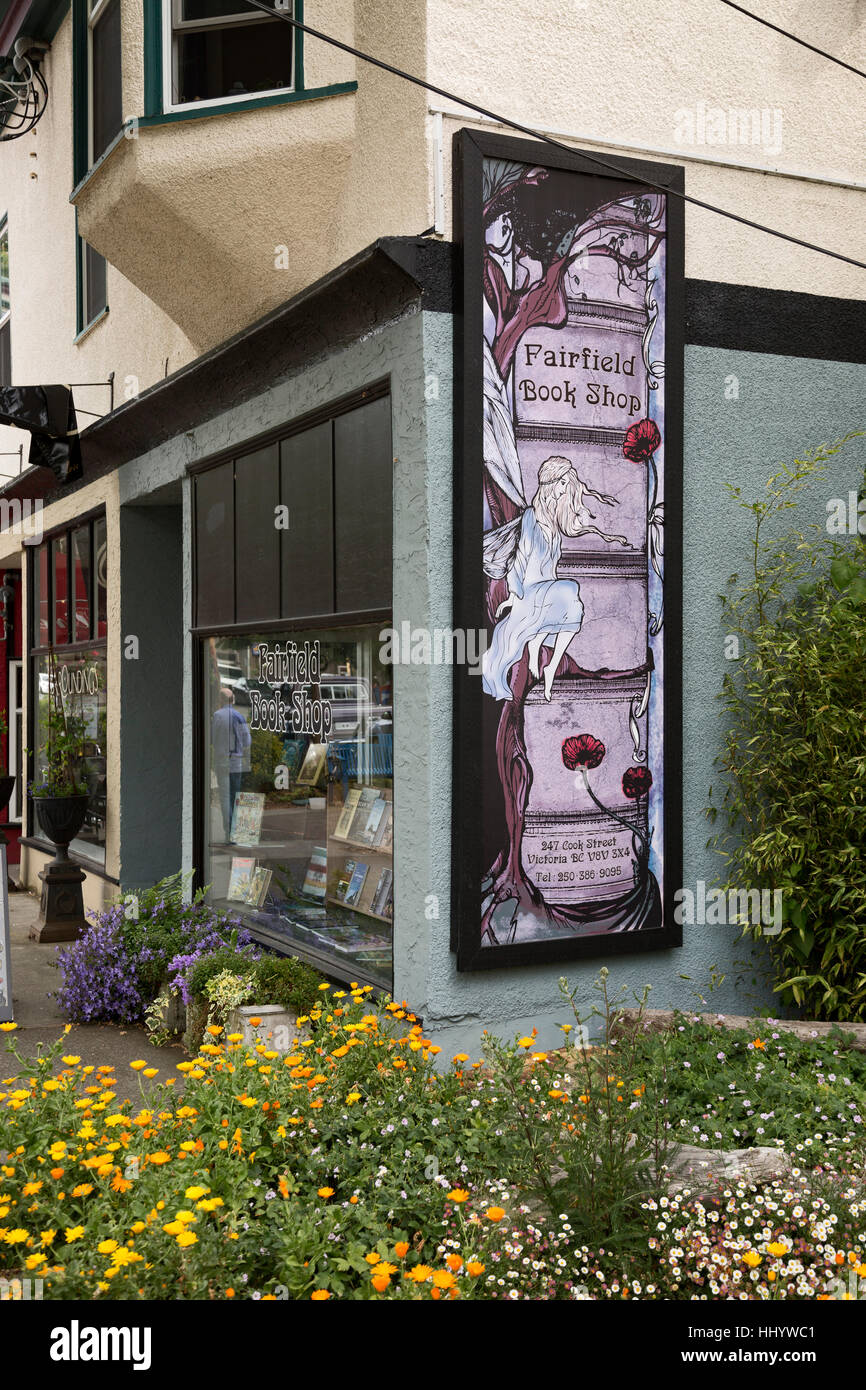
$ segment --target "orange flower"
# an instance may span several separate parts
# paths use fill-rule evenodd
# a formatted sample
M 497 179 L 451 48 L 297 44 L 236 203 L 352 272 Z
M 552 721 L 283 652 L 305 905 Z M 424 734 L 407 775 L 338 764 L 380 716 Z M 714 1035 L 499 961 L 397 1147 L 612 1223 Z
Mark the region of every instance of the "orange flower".
M 328 1199 L 334 1195 L 335 1190 L 327 1186 L 317 1189 L 317 1195 L 324 1199 Z
M 232 1287 L 228 1287 L 225 1292 L 226 1297 L 230 1299 L 235 1297 L 235 1291 Z
M 324 1301 L 330 1299 L 331 1295 L 329 1291 L 325 1289 L 317 1289 L 312 1292 L 311 1297 L 311 1301 Z
M 449 1269 L 455 1273 L 459 1272 L 463 1265 L 463 1261 L 461 1257 L 455 1253 L 452 1253 L 446 1256 L 445 1262 Z
M 454 1275 L 448 1270 L 439 1270 L 434 1272 L 433 1277 L 433 1284 L 436 1289 L 449 1289 L 453 1287 L 455 1283 Z
M 484 1272 L 485 1268 L 484 1264 L 477 1261 L 469 1261 L 466 1267 L 467 1272 L 472 1278 L 477 1277 Z
M 284 1176 L 280 1176 L 278 1183 L 278 1186 L 280 1194 L 283 1198 L 288 1198 L 290 1191 L 288 1184 Z
M 167 1151 L 158 1151 L 147 1156 L 151 1164 L 160 1165 L 170 1162 L 171 1156 Z
M 64 1170 L 61 1166 L 50 1170 L 50 1174 L 51 1178 L 56 1180 L 63 1176 Z
M 501 1207 L 494 1206 L 489 1208 L 488 1208 L 485 1214 L 488 1220 L 495 1223 L 499 1222 L 505 1217 L 506 1213 Z
M 378 1275 L 374 1274 L 371 1282 L 376 1291 L 382 1293 L 390 1286 L 390 1277 L 386 1275 Z
M 404 1259 L 410 1247 L 408 1242 L 400 1242 L 396 1243 L 394 1247 L 396 1255 L 401 1259 Z
M 447 1194 L 448 1200 L 458 1204 L 462 1204 L 469 1200 L 469 1193 L 466 1189 L 456 1188 Z
M 756 1038 L 752 1044 L 753 1048 L 760 1050 L 765 1050 L 765 1043 L 760 1038 Z
M 406 1277 L 416 1283 L 422 1283 L 427 1281 L 433 1276 L 433 1272 L 432 1268 L 423 1264 L 415 1265 L 408 1273 Z

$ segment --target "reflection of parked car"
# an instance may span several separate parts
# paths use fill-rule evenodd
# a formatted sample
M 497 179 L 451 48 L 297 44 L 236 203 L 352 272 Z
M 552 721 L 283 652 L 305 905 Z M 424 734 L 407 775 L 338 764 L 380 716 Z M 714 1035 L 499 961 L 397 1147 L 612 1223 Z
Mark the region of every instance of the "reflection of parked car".
M 250 697 L 248 684 L 241 667 L 224 661 L 219 661 L 217 665 L 221 685 L 231 689 L 234 695 L 235 705 L 250 705 Z
M 390 712 L 373 703 L 368 683 L 364 678 L 353 676 L 340 676 L 324 673 L 320 679 L 320 697 L 330 703 L 332 714 L 332 734 L 337 737 L 362 733 L 364 724 L 371 729 L 391 723 Z

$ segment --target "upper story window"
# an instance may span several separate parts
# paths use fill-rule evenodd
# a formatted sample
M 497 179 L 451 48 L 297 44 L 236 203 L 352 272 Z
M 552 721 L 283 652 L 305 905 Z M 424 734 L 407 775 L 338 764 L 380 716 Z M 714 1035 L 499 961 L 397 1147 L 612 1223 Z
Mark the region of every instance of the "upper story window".
M 11 303 L 9 269 L 9 249 L 8 228 L 4 218 L 0 222 L 0 387 L 11 384 L 11 358 L 10 335 Z
M 293 26 L 276 17 L 270 18 L 241 0 L 163 0 L 165 22 L 164 49 L 166 60 L 164 104 L 167 111 L 217 102 L 237 102 L 289 91 L 294 89 L 296 49 Z M 292 0 L 275 0 L 273 10 L 293 15 Z
M 91 167 L 104 152 L 123 125 L 122 102 L 120 0 L 88 0 L 88 81 L 90 116 L 89 123 L 89 163 Z

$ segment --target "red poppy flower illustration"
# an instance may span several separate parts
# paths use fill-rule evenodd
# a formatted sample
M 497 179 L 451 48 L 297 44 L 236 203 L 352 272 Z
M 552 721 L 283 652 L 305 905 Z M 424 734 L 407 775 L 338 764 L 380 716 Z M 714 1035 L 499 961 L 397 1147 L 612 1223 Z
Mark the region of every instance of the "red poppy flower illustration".
M 648 793 L 653 783 L 652 773 L 647 767 L 633 766 L 626 769 L 622 779 L 622 788 L 626 797 L 633 800 Z
M 639 463 L 645 463 L 652 457 L 661 444 L 661 435 L 658 427 L 654 421 L 647 418 L 632 424 L 627 430 L 623 444 L 623 455 L 632 462 Z
M 563 762 L 566 768 L 573 771 L 579 767 L 590 768 L 597 767 L 603 760 L 606 750 L 604 744 L 592 736 L 584 733 L 577 736 L 571 736 L 563 742 L 561 751 Z

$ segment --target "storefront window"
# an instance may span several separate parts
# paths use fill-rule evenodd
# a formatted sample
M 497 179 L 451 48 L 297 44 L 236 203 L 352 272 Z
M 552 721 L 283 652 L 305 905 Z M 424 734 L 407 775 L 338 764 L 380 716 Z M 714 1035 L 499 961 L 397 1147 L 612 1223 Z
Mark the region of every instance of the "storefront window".
M 205 877 L 213 902 L 244 916 L 254 933 L 267 943 L 306 957 L 344 977 L 391 987 L 393 916 L 393 720 L 390 668 L 379 660 L 379 627 L 365 627 L 204 639 L 203 644 L 205 767 L 204 807 Z
M 81 721 L 84 739 L 82 752 L 81 769 L 90 797 L 84 827 L 70 846 L 70 851 L 103 863 L 105 854 L 106 792 L 106 753 L 107 719 L 105 654 L 103 650 L 92 649 L 81 652 L 65 652 L 56 656 L 56 673 L 52 677 L 50 656 L 46 653 L 34 660 L 34 673 L 36 682 L 33 780 L 37 784 L 44 779 L 47 762 L 47 718 L 53 693 L 51 679 L 56 679 L 66 715 Z
M 72 525 L 32 549 L 30 576 L 31 592 L 29 630 L 32 635 L 30 651 L 30 781 L 42 782 L 48 758 L 46 720 L 52 692 L 52 652 L 55 660 L 60 697 L 68 714 L 80 720 L 83 736 L 81 771 L 90 795 L 84 828 L 70 847 L 73 852 L 102 865 L 105 858 L 107 730 L 106 682 L 106 590 L 107 548 L 104 516 Z M 30 805 L 29 833 L 40 840 L 43 835 Z

